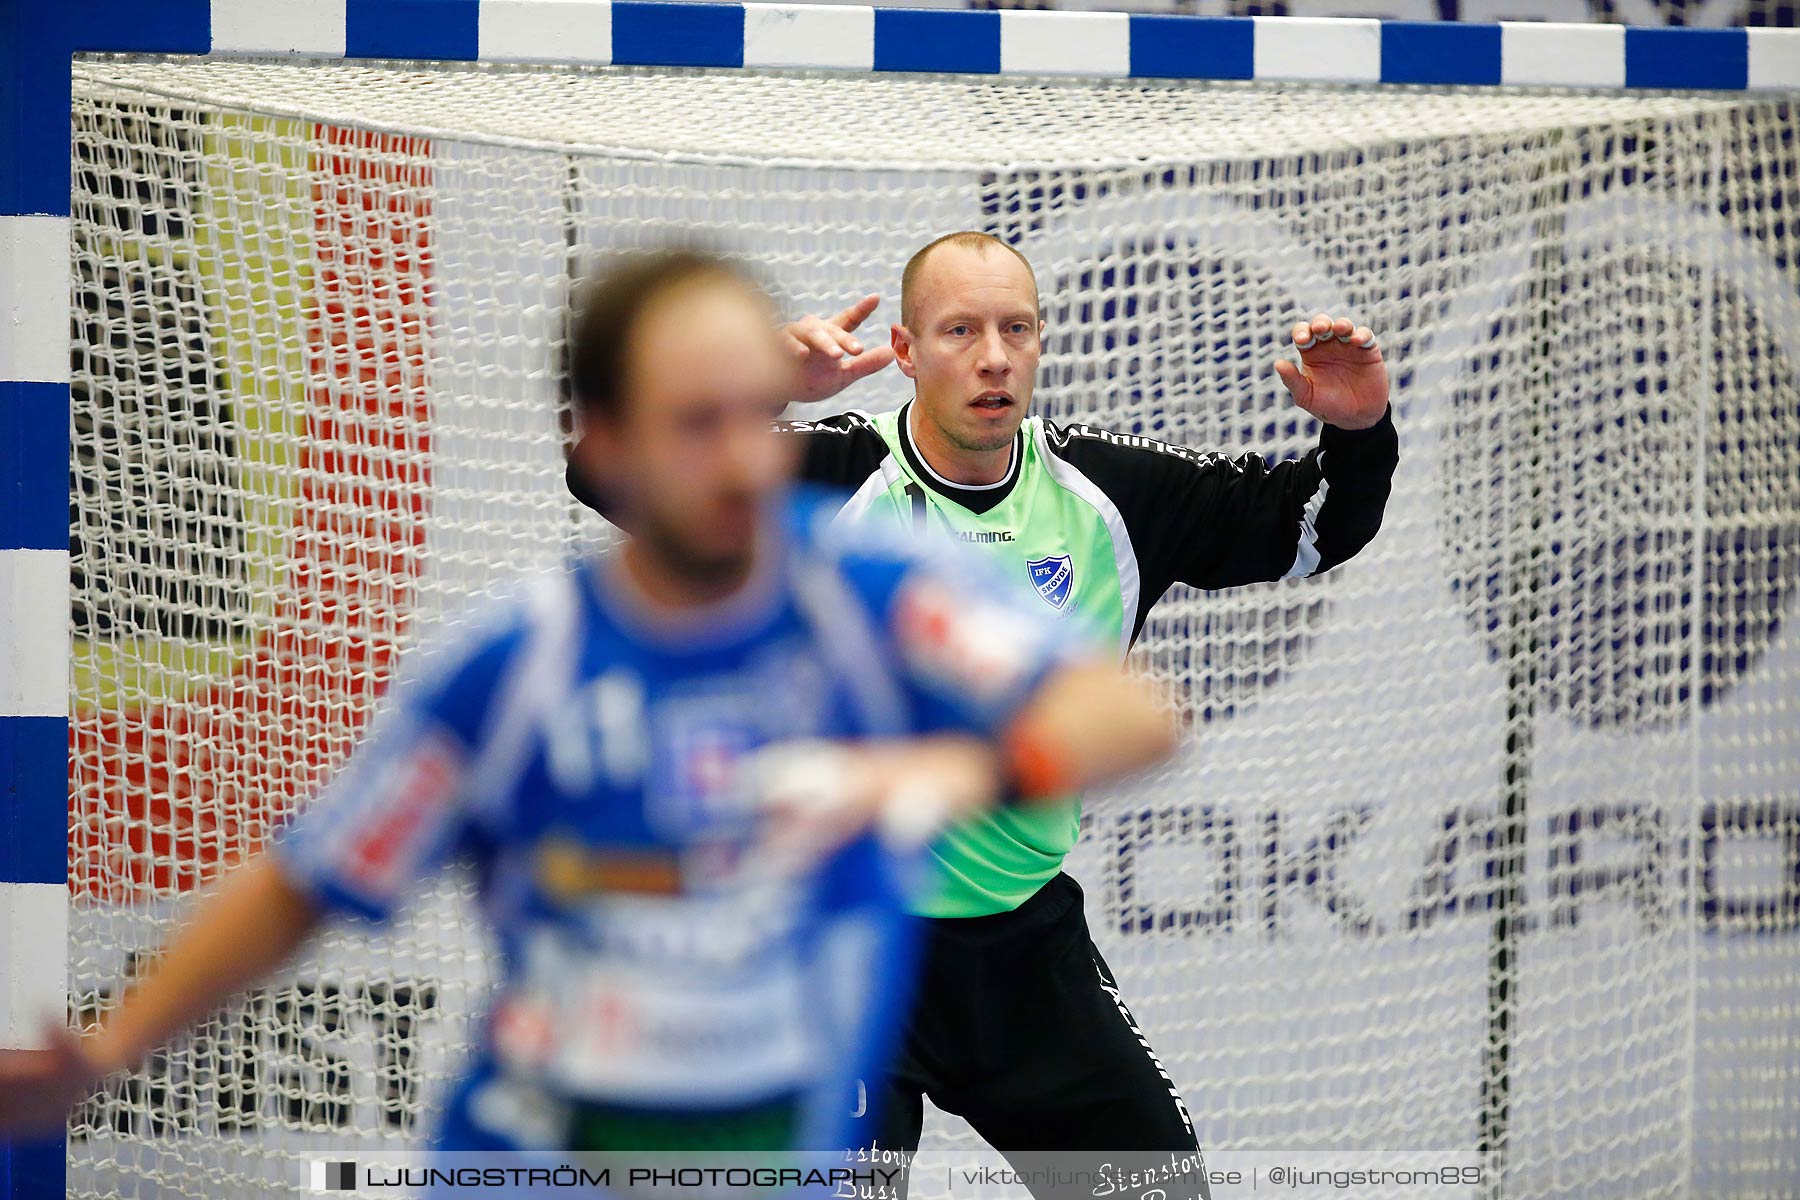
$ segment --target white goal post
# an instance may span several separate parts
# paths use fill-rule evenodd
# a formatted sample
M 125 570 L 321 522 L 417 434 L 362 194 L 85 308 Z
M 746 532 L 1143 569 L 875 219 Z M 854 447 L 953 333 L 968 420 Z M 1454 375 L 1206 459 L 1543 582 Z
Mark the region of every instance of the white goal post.
M 1187 717 L 1186 749 L 1171 768 L 1090 803 L 1071 870 L 1087 889 L 1090 925 L 1212 1149 L 1489 1150 L 1503 1196 L 1780 1196 L 1800 1171 L 1800 488 L 1800 33 L 528 0 L 360 0 L 320 5 L 178 0 L 112 25 L 13 12 L 0 152 L 0 802 L 0 1046 L 30 1045 L 47 1017 L 91 1022 L 217 871 L 257 850 L 344 758 L 416 636 L 606 532 L 563 488 L 556 363 L 568 282 L 594 254 L 684 235 L 743 254 L 798 314 L 876 290 L 894 320 L 900 265 L 925 240 L 964 227 L 1003 236 L 1035 264 L 1048 325 L 1038 411 L 1200 447 L 1298 455 L 1317 434 L 1269 371 L 1293 320 L 1327 309 L 1375 327 L 1393 371 L 1402 460 L 1382 533 L 1358 558 L 1321 578 L 1208 594 L 1177 587 L 1153 613 L 1135 655 Z M 482 1000 L 485 948 L 454 876 L 387 933 L 336 927 L 303 961 L 83 1107 L 59 1147 L 4 1150 L 12 1196 L 149 1197 L 302 1194 L 321 1154 L 419 1141 Z M 860 408 L 895 406 L 906 382 L 893 371 L 842 398 Z M 932 1119 L 928 1144 L 965 1144 L 960 1121 Z

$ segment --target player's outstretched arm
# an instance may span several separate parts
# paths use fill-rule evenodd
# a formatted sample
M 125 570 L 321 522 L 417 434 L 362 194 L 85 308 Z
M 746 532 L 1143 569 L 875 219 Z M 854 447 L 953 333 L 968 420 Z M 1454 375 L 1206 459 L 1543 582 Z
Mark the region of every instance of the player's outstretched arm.
M 1048 676 L 1005 731 L 1002 744 L 1009 789 L 1022 799 L 1055 797 L 1100 786 L 1153 765 L 1169 756 L 1176 747 L 1177 729 L 1173 712 L 1156 697 L 1146 682 L 1111 663 L 1094 661 L 1066 665 Z
M 879 828 L 896 847 L 917 847 L 931 840 L 942 828 L 1009 800 L 1025 803 L 1056 798 L 1110 782 L 1162 760 L 1174 750 L 1177 734 L 1174 716 L 1144 683 L 1108 661 L 1078 661 L 1054 669 L 1040 684 L 998 736 L 950 733 L 857 743 L 805 742 L 776 747 L 759 757 L 755 787 L 774 822 L 762 852 L 773 870 L 811 863 L 867 827 Z
M 787 324 L 782 330 L 782 345 L 798 362 L 800 383 L 795 402 L 810 403 L 831 398 L 852 384 L 879 372 L 894 361 L 894 352 L 887 342 L 871 347 L 859 340 L 853 332 L 872 314 L 879 303 L 879 296 L 871 293 L 829 318 L 806 316 Z
M 1110 782 L 1163 760 L 1174 750 L 1178 733 L 1173 715 L 1142 681 L 1107 660 L 1073 660 L 1052 669 L 995 736 L 939 735 L 855 750 L 863 774 L 880 782 L 880 822 L 900 840 L 922 843 L 943 826 L 1005 802 L 1020 803 L 1057 799 Z
M 270 859 L 259 858 L 229 874 L 188 925 L 154 961 L 95 1032 L 79 1039 L 65 1030 L 54 1029 L 47 1049 L 32 1051 L 0 1051 L 0 1130 L 43 1135 L 63 1127 L 69 1107 L 84 1097 L 107 1073 L 135 1065 L 147 1054 L 206 1016 L 233 994 L 258 981 L 287 959 L 315 928 L 321 915 L 308 897 L 295 888 Z

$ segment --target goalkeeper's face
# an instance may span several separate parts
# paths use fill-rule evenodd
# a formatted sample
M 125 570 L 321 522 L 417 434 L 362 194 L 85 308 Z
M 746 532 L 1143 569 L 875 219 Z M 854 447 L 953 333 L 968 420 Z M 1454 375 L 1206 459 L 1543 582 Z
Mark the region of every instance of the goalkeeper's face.
M 918 412 L 950 445 L 969 452 L 991 452 L 1009 445 L 1028 411 L 1039 361 L 1042 327 L 1035 281 L 1024 262 L 1002 248 L 980 248 L 951 244 L 935 248 L 919 269 L 913 302 L 905 324 L 894 328 L 894 344 L 900 369 L 914 380 Z
M 632 534 L 671 568 L 698 579 L 728 580 L 748 569 L 762 516 L 792 475 L 792 439 L 775 434 L 771 425 L 794 392 L 793 362 L 780 351 L 777 326 L 765 297 L 733 279 L 709 278 L 687 282 L 652 300 L 635 322 L 625 354 L 623 400 L 614 418 L 599 421 L 587 437 L 594 460 L 583 465 L 598 472 L 620 501 Z

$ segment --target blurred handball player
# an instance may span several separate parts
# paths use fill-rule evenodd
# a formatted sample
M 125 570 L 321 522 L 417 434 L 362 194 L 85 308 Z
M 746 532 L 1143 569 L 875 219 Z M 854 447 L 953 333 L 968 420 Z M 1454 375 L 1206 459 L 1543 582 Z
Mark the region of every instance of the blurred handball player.
M 131 1066 L 286 960 L 327 919 L 387 919 L 427 874 L 456 859 L 471 864 L 500 953 L 494 1002 L 435 1139 L 443 1151 L 744 1150 L 847 1146 L 855 1079 L 879 1077 L 899 1034 L 911 964 L 905 861 L 941 824 L 997 803 L 1063 794 L 1151 763 L 1171 750 L 1173 723 L 1147 692 L 1034 598 L 906 535 L 841 537 L 828 521 L 841 501 L 788 492 L 795 444 L 769 426 L 798 385 L 765 294 L 731 263 L 676 249 L 619 260 L 583 293 L 571 340 L 568 374 L 583 434 L 573 468 L 613 496 L 634 536 L 619 549 L 524 583 L 516 598 L 432 646 L 324 796 L 267 853 L 232 872 L 99 1027 L 79 1038 L 59 1028 L 42 1051 L 0 1053 L 0 1130 L 52 1132 L 105 1074 Z

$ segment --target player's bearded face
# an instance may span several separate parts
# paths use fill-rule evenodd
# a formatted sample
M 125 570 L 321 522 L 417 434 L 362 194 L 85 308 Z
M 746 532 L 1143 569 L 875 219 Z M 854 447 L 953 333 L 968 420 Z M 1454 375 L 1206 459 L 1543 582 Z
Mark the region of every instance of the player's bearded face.
M 895 342 L 901 370 L 914 380 L 919 418 L 931 422 L 952 445 L 971 452 L 995 451 L 1009 444 L 1028 411 L 1041 351 L 1036 283 L 1023 263 L 1003 249 L 979 250 L 949 244 L 934 251 L 920 269 L 909 325 L 896 328 Z
M 661 300 L 640 317 L 631 346 L 630 391 L 613 435 L 605 472 L 622 497 L 633 535 L 672 569 L 703 580 L 728 579 L 749 569 L 760 524 L 772 499 L 786 485 L 794 466 L 791 440 L 772 432 L 771 425 L 793 392 L 792 364 L 779 350 L 773 316 L 762 299 L 734 282 L 694 284 Z

